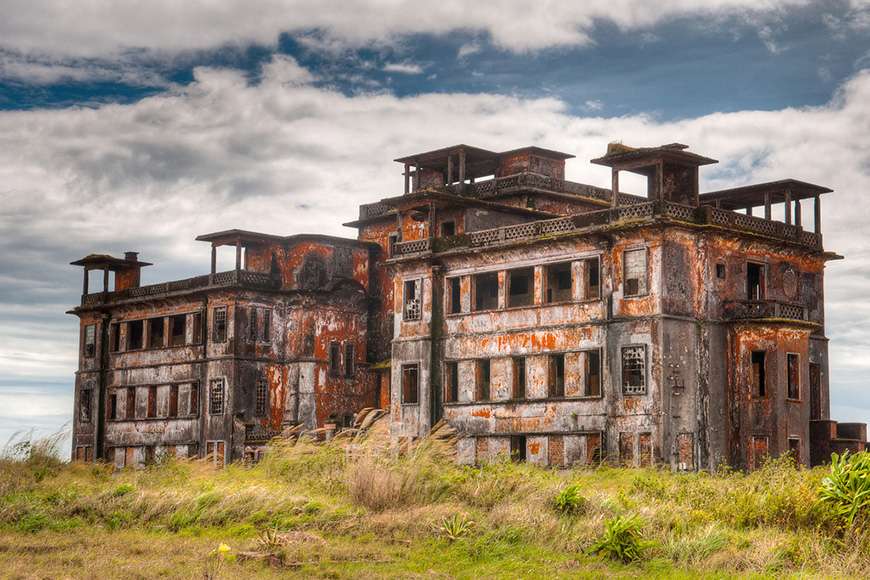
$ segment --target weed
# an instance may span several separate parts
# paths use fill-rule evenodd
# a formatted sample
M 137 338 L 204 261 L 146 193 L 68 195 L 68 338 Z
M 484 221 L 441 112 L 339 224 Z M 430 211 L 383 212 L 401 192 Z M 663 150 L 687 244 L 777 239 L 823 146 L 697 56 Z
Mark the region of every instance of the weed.
M 469 519 L 465 514 L 458 513 L 443 519 L 438 529 L 439 534 L 448 541 L 453 542 L 468 535 L 475 525 L 474 521 Z
M 642 530 L 642 523 L 639 517 L 633 516 L 617 516 L 606 521 L 604 535 L 589 548 L 589 553 L 601 555 L 625 563 L 638 562 L 642 556 L 641 534 Z
M 584 512 L 586 507 L 587 502 L 586 498 L 582 495 L 580 486 L 576 484 L 570 484 L 559 491 L 552 500 L 553 507 L 557 513 L 564 515 L 578 515 Z
M 835 512 L 850 529 L 855 525 L 856 521 L 870 506 L 870 453 L 862 452 L 851 454 L 847 451 L 840 455 L 833 453 L 829 475 L 822 480 L 818 493 L 820 501 L 831 505 Z

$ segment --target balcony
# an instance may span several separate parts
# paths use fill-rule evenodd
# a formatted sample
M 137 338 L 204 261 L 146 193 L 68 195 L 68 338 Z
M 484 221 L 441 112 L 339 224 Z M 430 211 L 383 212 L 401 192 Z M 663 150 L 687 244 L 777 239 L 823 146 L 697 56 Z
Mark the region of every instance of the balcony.
M 724 318 L 728 320 L 751 320 L 780 319 L 802 321 L 807 321 L 807 309 L 801 305 L 771 300 L 743 300 L 741 301 L 726 301 L 723 305 Z
M 272 278 L 270 274 L 243 270 L 232 270 L 216 273 L 212 276 L 204 275 L 185 279 L 127 289 L 121 291 L 87 294 L 82 296 L 81 305 L 89 307 L 131 300 L 155 297 L 161 297 L 193 290 L 228 287 L 241 287 L 249 289 L 268 290 L 278 289 L 280 283 Z
M 519 224 L 436 239 L 432 242 L 428 239 L 416 240 L 394 244 L 393 257 L 419 256 L 433 251 L 441 252 L 457 248 L 471 248 L 492 246 L 554 235 L 570 233 L 592 227 L 662 219 L 674 223 L 686 223 L 719 228 L 771 238 L 815 250 L 822 250 L 822 238 L 820 234 L 805 231 L 801 227 L 707 206 L 696 207 L 668 202 L 649 201 L 552 219 Z

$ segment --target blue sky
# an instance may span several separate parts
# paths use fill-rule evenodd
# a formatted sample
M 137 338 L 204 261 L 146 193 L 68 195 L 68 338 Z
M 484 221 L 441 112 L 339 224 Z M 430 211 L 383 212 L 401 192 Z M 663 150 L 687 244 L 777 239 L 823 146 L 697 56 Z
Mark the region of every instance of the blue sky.
M 870 185 L 870 4 L 865 0 L 810 2 L 802 0 L 715 0 L 696 5 L 680 0 L 662 0 L 653 11 L 637 0 L 545 4 L 500 0 L 486 7 L 457 2 L 427 3 L 399 0 L 388 11 L 378 2 L 265 1 L 254 12 L 245 1 L 124 3 L 77 2 L 74 20 L 61 0 L 0 0 L 0 275 L 0 441 L 19 428 L 55 429 L 69 420 L 77 335 L 75 319 L 63 313 L 78 300 L 81 274 L 67 263 L 89 252 L 141 251 L 143 259 L 157 263 L 143 274 L 147 283 L 201 273 L 208 268 L 208 248 L 192 241 L 197 234 L 235 226 L 282 234 L 311 230 L 353 236 L 339 224 L 355 216 L 355 205 L 400 192 L 399 170 L 391 158 L 460 141 L 503 150 L 532 143 L 575 153 L 567 172 L 575 180 L 609 187 L 607 171 L 587 164 L 611 140 L 644 146 L 677 141 L 722 161 L 701 176 L 705 190 L 791 176 L 837 189 L 824 203 L 825 245 L 848 259 L 829 266 L 826 285 L 832 366 L 832 413 L 837 419 L 870 420 L 870 398 L 864 394 L 870 336 L 870 311 L 865 294 L 870 276 L 870 242 L 863 231 L 870 216 L 862 196 Z

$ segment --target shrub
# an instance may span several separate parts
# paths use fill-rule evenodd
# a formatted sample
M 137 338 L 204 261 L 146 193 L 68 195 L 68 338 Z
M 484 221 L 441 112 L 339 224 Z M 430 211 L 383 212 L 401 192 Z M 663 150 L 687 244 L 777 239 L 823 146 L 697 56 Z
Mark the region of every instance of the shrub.
M 585 511 L 587 500 L 580 492 L 581 488 L 576 484 L 571 484 L 560 490 L 555 496 L 552 501 L 553 508 L 559 513 L 565 515 L 574 515 L 582 513 Z
M 848 450 L 841 455 L 832 454 L 830 474 L 822 480 L 818 493 L 820 501 L 831 505 L 839 518 L 851 529 L 855 524 L 857 519 L 863 516 L 870 504 L 870 453 L 862 452 L 850 455 Z
M 132 493 L 135 489 L 134 485 L 130 483 L 122 483 L 117 485 L 113 491 L 112 494 L 113 497 L 121 497 L 128 494 Z
M 627 563 L 638 561 L 642 556 L 642 546 L 641 542 L 642 522 L 635 514 L 631 516 L 617 516 L 605 522 L 605 531 L 601 538 L 588 549 L 590 553 L 604 556 Z

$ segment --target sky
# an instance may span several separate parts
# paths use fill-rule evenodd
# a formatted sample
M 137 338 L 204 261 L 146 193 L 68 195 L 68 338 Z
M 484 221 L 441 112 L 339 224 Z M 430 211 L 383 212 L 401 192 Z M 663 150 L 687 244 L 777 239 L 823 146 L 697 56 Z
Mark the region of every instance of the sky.
M 210 247 L 193 239 L 199 234 L 237 227 L 284 235 L 301 232 L 356 235 L 339 224 L 355 218 L 358 205 L 402 192 L 401 168 L 392 158 L 462 142 L 499 151 L 532 144 L 572 153 L 567 178 L 609 188 L 609 169 L 588 164 L 614 140 L 639 147 L 678 142 L 721 163 L 701 170 L 702 191 L 785 178 L 815 182 L 836 190 L 822 199 L 824 245 L 847 258 L 827 265 L 825 293 L 831 367 L 831 414 L 834 419 L 870 422 L 870 300 L 870 213 L 865 197 L 870 190 L 870 0 L 708 0 L 704 2 L 621 0 L 575 2 L 499 0 L 485 2 L 386 0 L 271 0 L 173 1 L 77 0 L 73 14 L 65 0 L 0 0 L 0 285 L 0 446 L 16 431 L 52 432 L 70 423 L 78 336 L 77 318 L 64 313 L 80 301 L 81 271 L 68 263 L 90 253 L 140 252 L 140 259 L 156 264 L 143 270 L 143 285 L 208 272 Z

